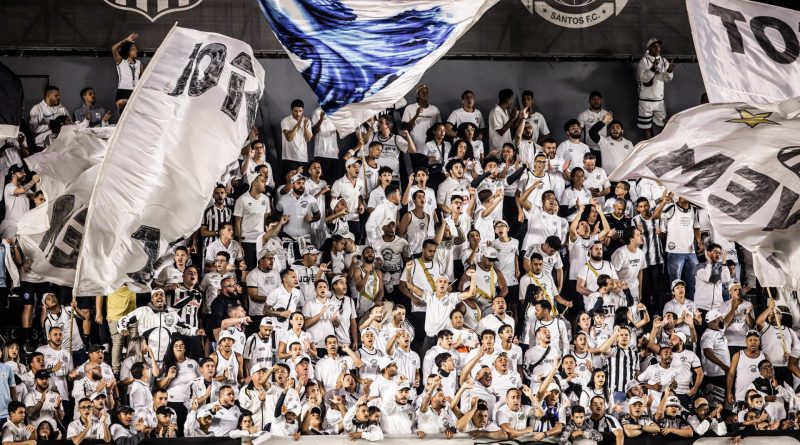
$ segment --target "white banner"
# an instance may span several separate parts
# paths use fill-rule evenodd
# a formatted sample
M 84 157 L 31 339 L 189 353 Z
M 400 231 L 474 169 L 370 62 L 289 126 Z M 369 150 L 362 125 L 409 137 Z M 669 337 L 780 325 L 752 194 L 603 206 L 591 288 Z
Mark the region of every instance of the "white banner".
M 215 185 L 230 163 L 236 159 L 254 121 L 264 82 L 264 72 L 253 56 L 251 47 L 243 42 L 221 35 L 175 27 L 167 36 L 150 63 L 126 107 L 98 175 L 87 214 L 85 235 L 78 265 L 75 289 L 77 295 L 108 294 L 126 282 L 149 283 L 153 277 L 153 264 L 167 249 L 171 243 L 192 234 L 198 227 Z
M 746 0 L 686 0 L 695 48 L 707 92 L 711 102 L 743 102 L 753 104 L 765 104 L 800 95 L 800 63 L 797 59 L 800 54 L 800 43 L 797 32 L 800 21 L 800 12 Z
M 263 12 L 273 31 L 297 69 L 315 93 L 322 108 L 342 136 L 349 134 L 369 118 L 393 106 L 418 84 L 424 72 L 449 51 L 459 38 L 476 23 L 485 12 L 500 0 L 414 0 L 400 1 L 366 0 L 342 2 L 310 2 L 294 0 L 258 0 Z
M 24 214 L 18 222 L 17 238 L 31 271 L 48 281 L 64 286 L 73 286 L 80 244 L 83 234 L 87 206 L 99 169 L 108 147 L 107 139 L 115 129 L 109 127 L 88 129 L 77 126 L 65 126 L 49 148 L 25 159 L 29 168 L 42 176 L 40 186 L 46 196 L 46 202 Z
M 756 274 L 762 285 L 800 288 L 800 232 L 797 224 L 800 220 L 800 143 L 800 118 L 794 117 L 800 109 L 800 98 L 758 108 L 743 104 L 717 104 L 700 106 L 675 115 L 669 122 L 662 133 L 655 138 L 641 143 L 610 176 L 613 180 L 646 177 L 661 181 L 665 187 L 694 203 L 707 209 L 714 229 L 719 234 L 753 252 Z

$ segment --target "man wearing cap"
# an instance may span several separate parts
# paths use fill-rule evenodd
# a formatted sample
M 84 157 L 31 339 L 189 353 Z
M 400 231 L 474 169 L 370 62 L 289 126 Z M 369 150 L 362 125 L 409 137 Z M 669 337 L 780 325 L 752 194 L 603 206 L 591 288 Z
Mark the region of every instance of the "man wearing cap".
M 664 103 L 664 84 L 673 81 L 674 64 L 668 61 L 661 56 L 662 41 L 657 38 L 650 38 L 646 44 L 647 51 L 639 62 L 637 75 L 639 94 L 638 117 L 638 127 L 644 131 L 646 139 L 652 138 L 654 134 L 651 126 L 663 127 L 666 121 L 666 109 Z
M 730 299 L 723 302 L 718 311 L 724 316 L 725 336 L 728 340 L 729 350 L 731 356 L 745 347 L 745 337 L 748 331 L 755 327 L 755 319 L 753 315 L 753 304 L 744 298 L 743 293 L 742 284 L 738 282 L 734 282 L 728 288 Z
M 250 269 L 256 264 L 256 246 L 257 238 L 263 231 L 265 216 L 270 213 L 270 204 L 266 192 L 266 177 L 258 175 L 250 184 L 248 193 L 244 193 L 236 200 L 233 213 L 234 231 L 235 237 L 241 244 L 244 251 L 245 262 Z
M 257 267 L 248 273 L 246 280 L 248 300 L 248 314 L 253 321 L 254 326 L 258 324 L 263 316 L 264 312 L 264 306 L 268 295 L 279 286 L 280 280 L 279 272 L 274 267 L 274 252 L 266 248 L 262 248 L 258 254 L 258 260 Z
M 654 417 L 656 421 L 661 429 L 661 435 L 668 437 L 676 437 L 691 438 L 693 435 L 693 431 L 690 425 L 686 421 L 681 413 L 683 409 L 679 398 L 673 395 L 667 390 L 659 405 Z
M 499 269 L 495 268 L 495 264 L 499 261 L 497 249 L 491 246 L 482 249 L 479 254 L 475 269 L 476 293 L 476 299 L 482 311 L 486 312 L 492 304 L 496 297 L 502 297 L 504 301 L 509 292 L 504 274 Z M 463 288 L 468 278 L 466 274 L 461 278 L 460 287 Z M 483 331 L 479 326 L 478 331 Z
M 702 397 L 694 400 L 693 405 L 695 414 L 689 416 L 687 420 L 695 434 L 699 436 L 713 436 L 722 437 L 727 435 L 727 427 L 721 416 L 723 405 L 719 404 L 714 409 L 710 409 L 708 400 Z
M 356 241 L 360 241 L 362 237 L 361 225 L 359 221 L 359 216 L 365 212 L 366 206 L 364 198 L 366 190 L 366 186 L 363 179 L 359 173 L 361 166 L 361 160 L 355 157 L 352 157 L 345 162 L 345 175 L 334 182 L 331 189 L 331 197 L 343 199 L 347 207 L 346 219 L 350 233 L 354 234 Z
M 671 346 L 673 353 L 672 367 L 677 369 L 676 376 L 677 386 L 674 390 L 675 395 L 680 399 L 683 405 L 687 407 L 691 406 L 691 401 L 696 395 L 701 388 L 704 376 L 704 372 L 699 357 L 691 350 L 686 348 L 687 338 L 685 334 L 679 332 L 672 335 Z
M 273 319 L 268 317 L 263 317 L 259 323 L 257 332 L 248 337 L 244 345 L 244 349 L 242 354 L 244 361 L 246 367 L 252 368 L 256 365 L 263 365 L 269 369 L 274 363 L 277 352 L 277 336 L 274 332 Z
M 651 418 L 646 411 L 644 398 L 633 396 L 628 403 L 628 413 L 622 416 L 620 421 L 626 437 L 630 438 L 639 437 L 644 433 L 657 434 L 660 432 L 660 428 Z
M 269 419 L 273 418 L 273 413 L 267 413 L 267 393 L 271 388 L 268 382 L 271 373 L 270 368 L 272 368 L 264 363 L 255 363 L 250 369 L 251 380 L 239 393 L 237 398 L 239 402 L 240 407 L 250 412 L 254 425 L 260 430 L 264 430 L 269 424 Z
M 219 334 L 218 345 L 218 349 L 211 354 L 210 357 L 216 365 L 216 377 L 225 385 L 229 385 L 235 389 L 235 394 L 239 384 L 244 378 L 244 365 L 242 356 L 233 350 L 235 338 L 228 330 L 224 330 Z
M 306 193 L 305 187 L 306 177 L 299 173 L 291 177 L 290 181 L 291 187 L 291 192 L 285 194 L 280 197 L 276 205 L 276 210 L 289 217 L 289 220 L 283 229 L 285 233 L 293 238 L 297 239 L 311 233 L 311 224 L 319 220 L 321 216 L 315 197 Z
M 4 186 L 5 214 L 4 218 L 0 226 L 0 230 L 3 239 L 15 238 L 18 220 L 30 209 L 30 200 L 33 193 L 29 191 L 40 182 L 40 176 L 36 173 L 29 182 L 25 183 L 26 175 L 21 166 L 13 165 L 9 168 L 10 182 Z
M 694 298 L 695 306 L 704 313 L 712 309 L 719 309 L 723 302 L 723 286 L 727 287 L 732 281 L 731 275 L 725 264 L 727 257 L 727 253 L 723 251 L 720 245 L 716 243 L 709 243 L 705 251 L 705 257 L 706 261 L 704 265 L 698 265 L 695 274 L 695 284 L 696 288 Z
M 730 372 L 730 355 L 727 335 L 723 316 L 717 309 L 710 309 L 705 316 L 705 320 L 707 324 L 707 328 L 700 339 L 700 347 L 702 351 L 702 367 L 705 374 L 705 385 L 713 385 L 721 389 L 725 389 L 726 377 L 727 373 Z
M 431 435 L 441 434 L 446 439 L 450 439 L 455 431 L 456 418 L 441 388 L 440 380 L 436 380 L 433 384 L 426 385 L 426 388 L 422 395 L 419 407 L 417 411 L 417 426 L 418 430 L 426 434 Z M 463 386 L 472 386 L 468 384 Z
M 43 421 L 48 421 L 54 426 L 64 418 L 65 412 L 60 395 L 50 389 L 50 372 L 45 370 L 39 370 L 35 373 L 34 386 L 33 390 L 27 393 L 24 400 L 26 408 L 26 413 L 32 424 L 37 427 Z
M 298 283 L 298 288 L 302 295 L 301 305 L 313 299 L 315 295 L 315 284 L 317 280 L 324 278 L 326 273 L 329 272 L 329 264 L 323 264 L 317 265 L 320 252 L 311 244 L 307 244 L 300 252 L 302 256 L 301 260 L 289 266 L 296 272 Z
M 213 413 L 209 405 L 198 406 L 194 401 L 192 407 L 187 417 L 186 423 L 184 427 L 184 437 L 214 437 L 214 434 L 210 430 L 212 421 Z
M 602 166 L 606 172 L 613 172 L 623 161 L 632 150 L 634 145 L 631 141 L 623 137 L 624 133 L 623 124 L 618 120 L 614 120 L 614 116 L 612 112 L 607 112 L 587 129 L 589 138 L 586 142 L 592 148 L 597 149 L 601 152 Z
M 417 430 L 417 424 L 416 426 L 417 415 L 410 396 L 411 388 L 407 380 L 402 375 L 399 384 L 393 385 L 382 395 L 381 406 L 381 428 L 384 434 L 403 434 L 408 435 L 415 432 L 420 439 L 425 437 L 425 432 Z
M 791 315 L 786 306 L 778 307 L 774 299 L 770 298 L 765 309 L 756 320 L 756 326 L 761 336 L 762 350 L 774 366 L 776 379 L 781 383 L 788 383 L 792 386 L 792 375 L 800 377 L 800 369 L 798 369 L 798 357 L 800 357 L 800 340 L 794 330 L 780 322 L 786 319 L 784 315 Z M 781 317 L 781 321 L 776 317 Z

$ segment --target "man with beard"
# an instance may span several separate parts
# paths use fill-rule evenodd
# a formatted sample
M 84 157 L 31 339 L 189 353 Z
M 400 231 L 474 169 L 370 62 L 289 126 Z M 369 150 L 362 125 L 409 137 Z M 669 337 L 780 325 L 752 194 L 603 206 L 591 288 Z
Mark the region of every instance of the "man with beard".
M 469 197 L 469 191 L 470 183 L 464 176 L 464 163 L 459 159 L 451 159 L 446 164 L 445 169 L 447 173 L 447 178 L 437 187 L 436 199 L 438 207 L 443 213 L 445 217 L 451 214 L 451 202 L 452 196 L 456 195 L 464 197 Z
M 441 381 L 437 379 L 433 384 L 426 385 L 426 388 L 422 395 L 421 402 L 417 412 L 417 423 L 419 431 L 429 434 L 441 434 L 447 439 L 451 439 L 455 431 L 456 419 L 454 414 L 441 389 Z
M 649 408 L 652 410 L 657 407 L 667 388 L 674 390 L 678 385 L 678 374 L 683 368 L 672 366 L 673 360 L 673 355 L 672 348 L 668 347 L 662 347 L 658 354 L 659 362 L 651 365 L 638 375 L 637 381 L 641 382 L 643 387 L 649 390 L 649 394 L 653 397 L 652 404 Z
M 164 290 L 157 289 L 152 291 L 150 304 L 140 307 L 126 315 L 118 321 L 118 328 L 124 336 L 128 335 L 128 326 L 137 322 L 137 330 L 147 341 L 150 348 L 154 352 L 159 363 L 163 360 L 173 335 L 177 332 L 183 335 L 205 335 L 205 331 L 195 326 L 191 326 L 182 319 L 175 309 L 167 306 Z
M 0 225 L 0 229 L 3 239 L 13 238 L 16 234 L 18 221 L 30 208 L 31 189 L 39 183 L 40 179 L 38 174 L 33 175 L 31 181 L 25 183 L 26 178 L 26 174 L 20 165 L 12 165 L 8 172 L 10 179 L 9 183 L 5 185 L 4 189 L 5 211 L 4 219 Z
M 233 213 L 234 229 L 235 236 L 241 244 L 244 251 L 245 263 L 252 269 L 256 263 L 256 245 L 258 236 L 263 232 L 265 216 L 270 213 L 270 207 L 269 198 L 265 195 L 266 187 L 266 177 L 258 175 L 251 181 L 249 191 L 243 194 L 236 200 Z
M 171 306 L 178 310 L 178 315 L 187 326 L 199 329 L 203 325 L 201 318 L 203 306 L 203 295 L 197 287 L 197 267 L 193 266 L 187 266 L 183 271 L 183 282 L 178 288 L 173 291 L 172 302 Z M 186 356 L 198 360 L 205 355 L 205 349 L 203 346 L 203 337 L 198 335 L 194 335 L 184 337 L 184 342 L 186 345 Z
M 568 178 L 569 171 L 573 168 L 582 166 L 585 153 L 590 153 L 589 147 L 582 142 L 582 134 L 580 122 L 576 119 L 569 119 L 564 126 L 564 130 L 567 135 L 567 139 L 557 146 L 556 157 L 564 160 L 567 167 L 561 170 L 565 174 L 565 178 Z
M 611 262 L 603 260 L 604 247 L 602 241 L 596 240 L 589 250 L 589 257 L 587 262 L 578 270 L 576 286 L 576 291 L 580 294 L 586 297 L 599 290 L 598 279 L 601 275 L 608 275 L 610 279 L 618 280 L 618 276 Z M 587 310 L 592 308 L 586 307 Z
M 425 432 L 416 429 L 416 424 L 417 416 L 414 408 L 409 401 L 410 385 L 402 375 L 400 385 L 394 385 L 382 396 L 381 411 L 381 425 L 382 431 L 386 434 L 411 434 L 416 431 L 417 436 L 421 439 L 425 437 Z
M 29 126 L 34 138 L 35 145 L 39 147 L 43 147 L 46 138 L 52 133 L 49 126 L 50 122 L 59 116 L 69 116 L 69 112 L 61 102 L 60 97 L 60 89 L 55 86 L 49 85 L 45 88 L 43 100 L 32 107 L 30 113 Z
M 376 255 L 374 246 L 369 245 L 364 247 L 361 255 L 363 262 L 361 265 L 353 269 L 352 275 L 353 283 L 358 294 L 358 307 L 357 312 L 360 314 L 366 313 L 373 305 L 382 302 L 384 293 L 383 278 L 383 272 L 375 267 L 375 257 Z
M 605 202 L 605 197 L 611 192 L 611 185 L 606 172 L 603 168 L 597 166 L 597 160 L 594 153 L 588 152 L 583 155 L 581 166 L 585 174 L 584 187 L 590 190 L 592 197 L 595 198 L 602 207 Z
M 114 113 L 110 111 L 105 111 L 104 107 L 96 106 L 96 97 L 94 89 L 90 87 L 86 87 L 81 90 L 80 95 L 82 102 L 81 106 L 73 109 L 73 122 L 77 124 L 87 119 L 90 127 L 107 126 Z
M 526 202 L 532 206 L 537 206 L 539 211 L 544 207 L 543 195 L 547 192 L 553 192 L 558 196 L 562 195 L 565 185 L 563 176 L 559 174 L 552 174 L 547 167 L 548 165 L 548 158 L 546 154 L 542 152 L 537 152 L 529 162 L 533 167 L 531 174 L 522 177 L 517 191 L 518 200 L 525 210 L 530 210 L 530 207 L 524 205 Z M 555 142 L 546 142 L 555 149 Z M 534 188 L 529 193 L 528 188 Z M 527 216 L 530 222 L 530 215 L 526 215 Z
M 280 280 L 280 274 L 274 268 L 274 252 L 268 249 L 264 248 L 258 253 L 258 262 L 257 267 L 248 273 L 246 279 L 248 302 L 248 314 L 253 321 L 246 330 L 248 334 L 252 334 L 252 330 L 251 325 L 257 326 L 262 318 L 264 313 L 264 308 L 268 295 L 279 286 Z
M 305 188 L 306 177 L 301 174 L 296 174 L 290 179 L 292 189 L 290 193 L 285 194 L 280 197 L 276 206 L 276 210 L 289 217 L 288 223 L 284 225 L 283 231 L 288 235 L 295 239 L 311 233 L 311 224 L 320 220 L 321 214 L 315 197 L 306 193 Z
M 200 235 L 204 240 L 203 244 L 206 247 L 218 239 L 218 232 L 221 228 L 223 223 L 232 221 L 233 217 L 231 208 L 226 205 L 227 199 L 226 187 L 222 184 L 217 184 L 214 189 L 213 194 L 213 204 L 205 210 L 200 230 Z
M 532 125 L 533 131 L 532 139 L 536 142 L 542 144 L 544 140 L 550 137 L 550 130 L 543 115 L 537 111 L 533 92 L 529 90 L 522 91 L 521 102 L 521 107 L 527 111 L 527 116 L 526 121 Z
M 535 332 L 536 344 L 529 348 L 525 353 L 523 361 L 524 365 L 524 373 L 528 382 L 540 382 L 553 367 L 557 367 L 560 360 L 561 354 L 559 347 L 552 345 L 550 332 L 548 327 L 544 326 L 539 326 Z
M 401 291 L 398 286 L 400 284 L 403 266 L 411 257 L 410 247 L 408 242 L 404 239 L 396 235 L 396 222 L 389 220 L 382 227 L 382 236 L 374 245 L 376 252 L 380 253 L 382 260 L 382 264 L 380 269 L 383 273 L 383 278 L 387 299 L 398 304 L 401 300 L 399 294 Z
M 586 133 L 597 123 L 602 121 L 610 112 L 602 108 L 603 102 L 603 98 L 601 93 L 595 90 L 589 93 L 589 108 L 580 113 L 577 117 L 577 119 L 580 123 L 581 129 L 584 133 L 585 142 L 593 152 L 596 152 L 599 148 L 596 140 L 586 136 Z M 602 157 L 603 164 L 605 167 L 605 157 Z M 606 131 L 602 131 L 602 136 L 606 136 Z
M 214 434 L 215 437 L 226 437 L 230 431 L 237 429 L 237 424 L 242 411 L 234 404 L 236 399 L 234 391 L 231 386 L 224 385 L 220 388 L 219 395 L 219 402 L 211 406 L 211 410 L 213 414 L 212 425 L 210 429 Z
M 661 223 L 666 232 L 667 269 L 670 280 L 680 280 L 684 275 L 686 279 L 685 286 L 686 297 L 694 300 L 695 288 L 695 273 L 698 263 L 696 252 L 702 250 L 704 245 L 701 236 L 698 214 L 698 210 L 685 198 L 679 197 L 677 203 L 673 203 L 673 198 L 670 193 L 661 198 L 671 204 L 664 206 L 658 206 L 653 213 L 652 219 L 662 219 Z
M 518 157 L 520 162 L 529 166 L 533 164 L 533 158 L 536 153 L 540 151 L 540 147 L 533 138 L 533 128 L 531 123 L 527 121 L 528 111 L 523 108 L 521 112 L 521 119 L 518 126 L 516 128 L 513 141 L 518 150 Z
M 323 391 L 326 392 L 336 389 L 337 380 L 342 373 L 346 373 L 363 366 L 363 363 L 358 355 L 348 347 L 350 345 L 342 345 L 341 350 L 344 354 L 339 354 L 339 341 L 335 335 L 329 335 L 324 342 L 326 354 L 316 363 L 315 368 L 316 379 L 323 385 Z
M 595 148 L 599 148 L 601 154 L 602 164 L 606 172 L 613 172 L 622 162 L 633 149 L 633 144 L 630 140 L 623 138 L 624 130 L 621 122 L 613 119 L 613 112 L 607 112 L 602 118 L 591 126 L 588 130 L 590 140 L 595 143 Z
M 64 418 L 65 412 L 60 395 L 50 389 L 50 372 L 45 370 L 38 370 L 35 375 L 34 384 L 34 389 L 26 395 L 24 400 L 26 408 L 26 413 L 31 422 L 34 426 L 38 426 L 42 421 L 48 421 L 54 426 Z

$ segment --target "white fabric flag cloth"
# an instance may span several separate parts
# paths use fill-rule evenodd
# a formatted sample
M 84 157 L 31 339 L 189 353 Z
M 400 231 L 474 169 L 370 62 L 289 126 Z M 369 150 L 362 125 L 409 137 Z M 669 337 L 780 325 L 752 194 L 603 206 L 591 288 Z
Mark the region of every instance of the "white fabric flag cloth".
M 147 285 L 153 279 L 153 264 L 168 248 L 171 243 L 190 235 L 198 228 L 216 182 L 222 177 L 230 163 L 236 160 L 254 122 L 264 83 L 264 71 L 254 58 L 251 47 L 245 43 L 222 35 L 175 27 L 169 33 L 157 51 L 130 99 L 109 145 L 109 150 L 99 172 L 88 210 L 84 240 L 78 264 L 75 288 L 76 295 L 108 294 L 127 281 Z
M 25 158 L 30 169 L 42 175 L 40 186 L 46 196 L 46 202 L 24 214 L 18 222 L 17 238 L 32 273 L 47 281 L 64 286 L 73 287 L 81 239 L 83 235 L 86 210 L 99 169 L 108 147 L 107 139 L 115 129 L 111 127 L 86 128 L 77 125 L 63 127 L 51 146 L 44 151 Z
M 800 21 L 800 12 L 770 5 L 743 0 L 687 0 L 687 6 L 696 52 L 709 99 L 712 103 L 725 102 L 743 102 L 753 104 L 765 104 L 793 97 L 800 96 L 800 63 L 797 59 L 800 54 L 800 44 L 797 33 L 797 25 Z
M 707 209 L 714 230 L 727 239 L 737 242 L 753 253 L 756 276 L 764 286 L 800 288 L 800 228 L 800 204 L 800 147 L 798 143 L 800 132 L 800 99 L 794 98 L 783 102 L 756 107 L 740 103 L 703 105 L 677 114 L 669 122 L 662 133 L 653 139 L 641 143 L 610 176 L 613 181 L 642 177 L 660 181 L 665 187 L 692 202 Z
M 373 0 L 334 0 L 323 2 L 307 0 L 259 0 L 263 12 L 273 31 L 297 69 L 315 93 L 322 108 L 342 136 L 351 133 L 369 118 L 393 106 L 418 84 L 424 72 L 449 51 L 456 42 L 497 0 L 415 0 L 395 1 Z

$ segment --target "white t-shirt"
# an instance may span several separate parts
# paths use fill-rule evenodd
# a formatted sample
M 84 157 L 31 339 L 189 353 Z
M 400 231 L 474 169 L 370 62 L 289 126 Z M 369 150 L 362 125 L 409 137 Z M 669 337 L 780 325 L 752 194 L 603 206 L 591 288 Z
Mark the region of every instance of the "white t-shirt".
M 639 296 L 639 272 L 646 267 L 644 252 L 638 247 L 635 252 L 630 252 L 626 245 L 615 251 L 612 255 L 611 262 L 619 277 L 622 281 L 627 283 L 633 297 L 638 300 Z
M 582 142 L 574 143 L 569 140 L 566 140 L 557 146 L 556 157 L 566 160 L 570 160 L 569 170 L 583 166 L 584 154 L 589 153 L 590 151 L 589 147 Z
M 490 133 L 489 138 L 490 145 L 489 149 L 492 150 L 501 148 L 505 142 L 512 142 L 512 129 L 509 128 L 502 136 L 496 132 L 505 125 L 510 119 L 507 112 L 500 105 L 496 105 L 489 114 L 489 129 Z
M 299 126 L 295 131 L 293 140 L 291 142 L 287 140 L 283 131 L 293 129 L 297 123 L 297 119 L 290 115 L 281 120 L 282 159 L 305 163 L 308 162 L 308 158 L 307 143 L 305 137 L 305 131 L 307 128 L 310 132 L 310 122 L 306 119 L 303 125 Z
M 321 124 L 318 131 L 314 136 L 315 156 L 319 157 L 337 159 L 339 158 L 339 152 L 337 134 L 336 128 L 330 118 L 326 115 Z M 311 118 L 312 126 L 316 125 L 319 121 L 322 112 L 321 108 L 317 108 L 313 113 Z
M 451 112 L 447 119 L 448 123 L 452 124 L 455 131 L 463 123 L 471 123 L 475 125 L 480 129 L 484 128 L 485 125 L 482 114 L 476 107 L 471 113 L 467 111 L 462 107 Z
M 23 215 L 29 210 L 29 198 L 26 192 L 15 196 L 13 192 L 18 186 L 11 183 L 7 183 L 4 189 L 4 195 L 6 212 L 5 215 L 5 222 L 12 222 L 16 223 L 20 218 Z
M 515 276 L 515 264 L 517 263 L 519 252 L 519 241 L 511 237 L 508 242 L 503 242 L 498 238 L 492 243 L 498 253 L 498 262 L 495 266 L 499 269 L 505 279 L 507 286 L 514 286 L 518 284 L 518 280 Z
M 233 215 L 237 217 L 241 217 L 241 232 L 242 242 L 247 242 L 254 243 L 259 234 L 263 232 L 265 215 L 269 212 L 269 201 L 266 195 L 262 194 L 257 198 L 253 198 L 250 193 L 245 193 L 236 200 Z
M 415 121 L 415 126 L 410 130 L 411 137 L 417 149 L 425 148 L 427 132 L 435 123 L 441 122 L 440 112 L 438 108 L 434 105 L 429 104 L 427 108 L 423 108 L 423 110 Z M 401 121 L 406 123 L 410 122 L 420 107 L 417 103 L 413 103 L 406 106 L 403 113 Z
M 358 220 L 358 215 L 359 197 L 363 196 L 365 189 L 365 185 L 363 179 L 359 178 L 356 179 L 355 183 L 351 182 L 346 175 L 334 182 L 331 191 L 331 198 L 342 198 L 346 202 L 348 211 L 346 217 L 348 221 L 354 221 Z
M 579 269 L 577 277 L 579 279 L 584 278 L 584 286 L 592 292 L 596 292 L 598 289 L 597 279 L 599 276 L 604 274 L 609 276 L 613 279 L 617 279 L 618 277 L 616 272 L 610 262 L 604 260 L 597 264 L 589 260 Z
M 526 121 L 532 125 L 533 130 L 532 139 L 537 142 L 541 135 L 546 135 L 550 133 L 549 127 L 547 125 L 546 120 L 542 114 L 538 111 L 534 111 L 531 115 L 530 113 Z
M 580 113 L 577 118 L 583 131 L 584 138 L 587 145 L 592 148 L 597 149 L 599 144 L 594 143 L 588 135 L 588 131 L 593 125 L 602 120 L 603 117 L 608 113 L 607 110 L 602 109 L 596 112 L 590 109 L 587 109 Z M 604 127 L 600 132 L 601 137 L 606 136 L 606 128 Z
M 280 277 L 279 272 L 275 269 L 265 272 L 256 267 L 249 272 L 246 279 L 246 284 L 248 288 L 253 288 L 257 289 L 257 294 L 261 296 L 266 297 L 276 288 L 280 285 Z M 257 302 L 249 298 L 249 305 L 248 314 L 261 316 L 263 313 L 264 303 Z

